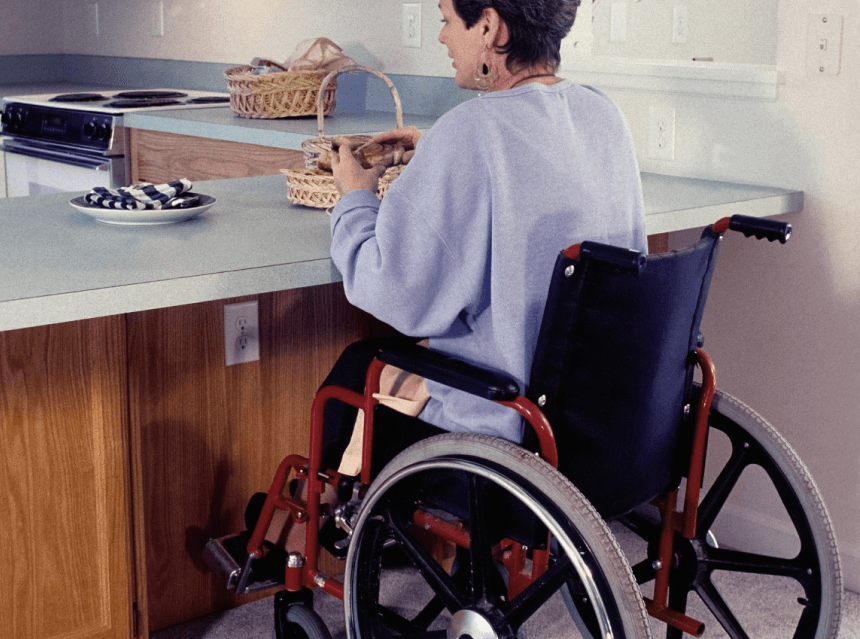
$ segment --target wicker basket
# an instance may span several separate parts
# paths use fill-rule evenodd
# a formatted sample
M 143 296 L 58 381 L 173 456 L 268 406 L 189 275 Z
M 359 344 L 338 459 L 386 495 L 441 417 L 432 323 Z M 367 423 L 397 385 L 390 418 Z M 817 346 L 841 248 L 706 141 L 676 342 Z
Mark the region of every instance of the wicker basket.
M 329 208 L 335 205 L 340 197 L 334 183 L 333 174 L 316 169 L 316 161 L 320 154 L 331 149 L 331 138 L 327 138 L 324 133 L 324 106 L 321 100 L 317 101 L 318 137 L 301 143 L 304 153 L 304 166 L 280 169 L 287 177 L 289 201 L 298 204 L 315 208 Z M 320 90 L 321 94 L 327 89 L 327 85 L 342 73 L 366 72 L 374 75 L 385 81 L 391 91 L 396 107 L 396 124 L 398 128 L 403 128 L 402 106 L 398 93 L 390 79 L 379 71 L 359 65 L 350 65 L 331 73 L 323 80 Z M 403 166 L 389 167 L 380 178 L 377 196 L 381 199 L 394 179 L 403 171 Z M 370 136 L 344 136 L 359 144 L 368 140 Z
M 310 116 L 317 113 L 317 104 L 321 89 L 322 82 L 326 76 L 325 71 L 307 70 L 274 72 L 260 75 L 253 73 L 253 67 L 246 65 L 230 69 L 224 73 L 229 83 L 230 103 L 232 110 L 241 117 L 268 119 L 291 117 Z M 324 98 L 322 102 L 323 116 L 331 113 L 335 108 L 336 83 L 330 83 L 322 93 Z

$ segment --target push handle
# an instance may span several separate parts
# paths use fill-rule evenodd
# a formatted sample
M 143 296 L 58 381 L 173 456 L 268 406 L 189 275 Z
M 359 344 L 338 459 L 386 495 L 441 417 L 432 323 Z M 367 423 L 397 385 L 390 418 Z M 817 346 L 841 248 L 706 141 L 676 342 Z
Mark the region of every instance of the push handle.
M 791 224 L 772 220 L 741 215 L 734 215 L 730 218 L 724 218 L 713 225 L 714 232 L 722 233 L 728 230 L 737 231 L 743 233 L 745 237 L 753 236 L 757 239 L 766 239 L 770 241 L 778 240 L 782 244 L 786 243 L 790 237 L 792 232 Z
M 614 266 L 625 272 L 638 275 L 644 270 L 647 259 L 644 253 L 630 249 L 590 241 L 586 241 L 570 247 L 563 252 L 565 256 L 571 259 L 590 259 Z

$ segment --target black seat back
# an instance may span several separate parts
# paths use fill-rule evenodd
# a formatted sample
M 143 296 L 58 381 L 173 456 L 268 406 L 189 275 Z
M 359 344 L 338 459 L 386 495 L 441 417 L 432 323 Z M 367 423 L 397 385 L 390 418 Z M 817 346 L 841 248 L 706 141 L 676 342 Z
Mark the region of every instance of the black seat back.
M 618 516 L 677 486 L 684 470 L 679 448 L 684 446 L 685 407 L 691 400 L 695 348 L 700 344 L 700 323 L 716 257 L 719 236 L 707 229 L 698 243 L 691 248 L 648 257 L 643 271 L 637 276 L 598 259 L 560 255 L 555 266 L 527 393 L 528 398 L 540 405 L 553 427 L 558 445 L 560 470 L 579 488 L 605 518 Z

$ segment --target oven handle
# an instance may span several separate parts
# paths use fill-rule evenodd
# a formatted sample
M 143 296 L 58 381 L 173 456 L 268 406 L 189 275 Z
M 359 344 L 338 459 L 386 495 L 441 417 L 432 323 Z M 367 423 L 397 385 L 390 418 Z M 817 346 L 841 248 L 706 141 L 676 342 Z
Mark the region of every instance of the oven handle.
M 92 158 L 71 153 L 66 153 L 42 148 L 36 149 L 32 147 L 25 147 L 11 144 L 7 141 L 0 149 L 6 153 L 15 154 L 66 164 L 99 171 L 110 171 L 110 161 L 106 162 L 100 158 Z

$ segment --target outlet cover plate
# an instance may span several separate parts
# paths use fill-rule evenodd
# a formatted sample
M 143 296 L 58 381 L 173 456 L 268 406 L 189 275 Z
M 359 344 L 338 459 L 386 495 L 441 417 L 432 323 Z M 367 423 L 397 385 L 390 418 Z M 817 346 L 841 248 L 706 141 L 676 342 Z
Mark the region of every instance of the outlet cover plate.
M 247 302 L 224 305 L 224 314 L 225 364 L 228 366 L 236 364 L 256 361 L 260 359 L 260 345 L 258 303 L 256 300 Z
M 649 157 L 653 159 L 666 160 L 670 161 L 674 160 L 675 142 L 675 111 L 674 107 L 652 106 L 649 112 Z

